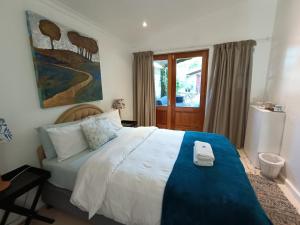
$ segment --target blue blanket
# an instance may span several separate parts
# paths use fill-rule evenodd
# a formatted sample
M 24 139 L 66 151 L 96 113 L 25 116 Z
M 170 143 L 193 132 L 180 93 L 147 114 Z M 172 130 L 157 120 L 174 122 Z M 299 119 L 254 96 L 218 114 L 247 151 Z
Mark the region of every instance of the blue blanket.
M 189 131 L 185 133 L 179 154 L 166 185 L 164 193 L 162 210 L 161 225 L 272 225 L 272 222 L 269 220 L 257 199 L 254 191 L 248 179 L 235 147 L 231 144 L 229 140 L 223 136 L 209 133 L 191 132 Z M 199 167 L 193 164 L 193 145 L 196 140 L 210 143 L 212 147 L 215 157 L 214 167 Z

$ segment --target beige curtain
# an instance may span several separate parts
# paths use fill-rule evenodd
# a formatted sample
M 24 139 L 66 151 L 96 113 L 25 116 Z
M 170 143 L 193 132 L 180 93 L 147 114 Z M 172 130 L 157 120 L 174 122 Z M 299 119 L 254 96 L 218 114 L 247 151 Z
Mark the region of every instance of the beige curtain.
M 137 122 L 139 126 L 152 126 L 156 124 L 156 117 L 155 94 L 154 72 L 153 63 L 153 52 L 142 52 L 134 53 L 133 70 L 133 90 L 134 112 L 134 117 Z
M 210 83 L 208 91 L 208 100 L 205 121 L 205 131 L 222 134 L 226 136 L 239 148 L 243 147 L 244 143 L 247 116 L 249 104 L 251 84 L 252 74 L 252 64 L 253 52 L 256 42 L 252 40 L 245 41 L 235 42 L 215 45 L 214 48 L 213 58 Z

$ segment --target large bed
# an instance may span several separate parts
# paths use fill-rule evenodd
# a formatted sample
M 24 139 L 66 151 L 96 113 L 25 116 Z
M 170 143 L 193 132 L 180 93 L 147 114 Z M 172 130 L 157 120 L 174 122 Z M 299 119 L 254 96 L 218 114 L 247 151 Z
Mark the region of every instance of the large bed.
M 235 148 L 224 136 L 214 134 L 195 132 L 174 131 L 153 127 L 125 128 L 118 130 L 116 138 L 94 151 L 84 151 L 66 160 L 59 162 L 55 159 L 46 159 L 41 146 L 37 151 L 43 168 L 49 170 L 52 176 L 46 185 L 42 194 L 42 199 L 46 204 L 84 218 L 90 218 L 93 224 L 104 224 L 175 225 L 188 224 L 211 225 L 223 224 L 238 225 L 268 225 L 272 224 L 261 207 L 250 184 Z M 214 167 L 198 167 L 193 164 L 193 143 L 197 140 L 211 143 L 216 158 Z M 73 108 L 65 112 L 58 118 L 57 123 L 69 122 L 83 119 L 89 116 L 102 113 L 102 110 L 93 105 L 85 104 Z

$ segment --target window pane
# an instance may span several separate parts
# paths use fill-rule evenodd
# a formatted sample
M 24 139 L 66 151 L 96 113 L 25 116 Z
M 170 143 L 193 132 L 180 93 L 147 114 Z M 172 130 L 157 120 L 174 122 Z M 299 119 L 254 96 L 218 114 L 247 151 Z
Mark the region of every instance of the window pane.
M 202 57 L 193 57 L 191 58 L 182 58 L 176 59 L 176 107 L 199 107 L 200 105 L 201 82 L 202 59 Z
M 168 104 L 168 60 L 155 60 L 154 63 L 154 67 L 155 85 L 156 105 L 159 106 L 167 106 Z

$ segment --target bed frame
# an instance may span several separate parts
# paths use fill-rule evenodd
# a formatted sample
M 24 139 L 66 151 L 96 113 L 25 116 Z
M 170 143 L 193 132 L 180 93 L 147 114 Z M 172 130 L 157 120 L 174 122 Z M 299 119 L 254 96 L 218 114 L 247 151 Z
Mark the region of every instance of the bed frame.
M 44 187 L 42 193 L 42 199 L 45 204 L 49 207 L 53 207 L 82 219 L 88 219 L 88 213 L 82 211 L 70 203 L 70 199 L 72 192 L 68 190 L 57 187 L 47 182 Z M 75 121 L 83 119 L 87 117 L 103 113 L 101 109 L 94 105 L 88 104 L 82 104 L 71 108 L 67 110 L 59 116 L 55 123 L 56 124 Z M 89 221 L 93 224 L 102 225 L 123 225 L 110 219 L 97 214 Z M 45 155 L 43 147 L 39 146 L 37 150 L 37 154 L 41 168 L 43 159 L 45 159 Z

